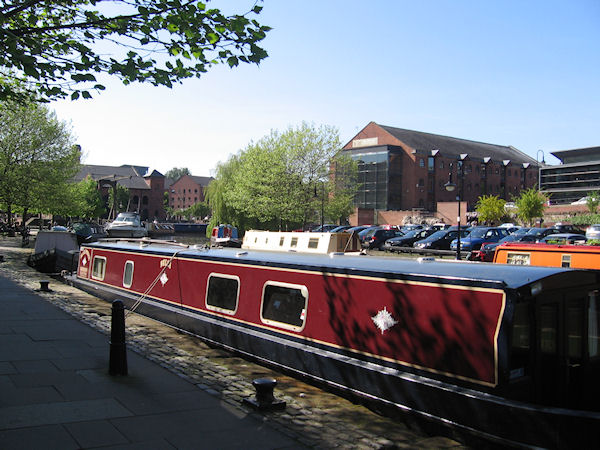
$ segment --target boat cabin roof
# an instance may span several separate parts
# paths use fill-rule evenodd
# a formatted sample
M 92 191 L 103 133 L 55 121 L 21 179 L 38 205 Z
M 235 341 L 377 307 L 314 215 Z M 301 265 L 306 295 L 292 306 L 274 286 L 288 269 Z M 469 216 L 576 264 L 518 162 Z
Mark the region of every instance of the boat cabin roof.
M 365 276 L 401 279 L 409 281 L 416 280 L 423 282 L 428 282 L 463 285 L 475 285 L 484 287 L 517 289 L 548 277 L 576 269 L 569 269 L 553 267 L 525 266 L 446 260 L 436 260 L 432 258 L 422 258 L 416 259 L 335 253 L 329 255 L 263 251 L 228 248 L 213 248 L 192 246 L 141 239 L 143 240 L 104 240 L 82 246 L 93 248 L 103 248 L 134 253 L 149 253 L 184 258 L 220 261 L 245 265 L 253 265 Z M 589 271 L 595 280 L 596 275 Z
M 357 234 L 342 232 L 330 233 L 332 232 L 276 232 L 256 230 L 248 230 L 244 235 L 242 249 L 264 250 L 282 252 L 295 252 L 328 254 L 334 252 L 358 252 L 361 248 L 358 239 Z

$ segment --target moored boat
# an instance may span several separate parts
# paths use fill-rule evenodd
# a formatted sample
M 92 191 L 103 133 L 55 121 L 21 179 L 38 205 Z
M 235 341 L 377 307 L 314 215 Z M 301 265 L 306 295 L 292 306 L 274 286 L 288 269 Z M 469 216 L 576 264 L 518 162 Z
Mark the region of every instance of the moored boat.
M 600 246 L 591 245 L 569 244 L 550 244 L 538 243 L 510 242 L 497 247 L 494 254 L 494 263 L 500 263 L 518 265 L 544 266 L 555 267 L 565 267 L 600 270 Z
M 109 237 L 113 237 L 136 238 L 145 237 L 149 234 L 141 221 L 139 214 L 135 212 L 123 212 L 118 214 L 114 221 L 110 223 L 106 226 L 106 231 Z
M 280 368 L 378 402 L 506 444 L 562 448 L 597 447 L 600 443 L 600 388 L 596 380 L 600 372 L 599 308 L 600 274 L 592 271 L 439 261 L 371 257 L 338 253 L 316 254 L 246 249 L 201 248 L 148 241 L 110 240 L 82 245 L 77 273 L 69 281 L 108 299 L 120 298 L 139 312 L 200 336 L 208 341 Z
M 232 247 L 241 247 L 242 241 L 238 235 L 238 228 L 229 224 L 222 224 L 213 228 L 211 233 L 210 242 L 211 246 Z
M 68 231 L 58 231 L 40 230 L 36 235 L 35 245 L 33 253 L 27 258 L 27 264 L 40 272 L 47 273 L 59 273 L 64 270 L 71 272 L 77 269 L 79 248 L 78 237 L 76 233 Z

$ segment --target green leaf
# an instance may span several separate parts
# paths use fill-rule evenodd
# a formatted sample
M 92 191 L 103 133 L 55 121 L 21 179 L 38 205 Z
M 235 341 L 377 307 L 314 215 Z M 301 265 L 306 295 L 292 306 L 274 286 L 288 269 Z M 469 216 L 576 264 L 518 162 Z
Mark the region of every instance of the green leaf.
M 78 91 L 74 91 L 71 95 L 71 100 L 77 100 L 79 98 L 80 94 Z

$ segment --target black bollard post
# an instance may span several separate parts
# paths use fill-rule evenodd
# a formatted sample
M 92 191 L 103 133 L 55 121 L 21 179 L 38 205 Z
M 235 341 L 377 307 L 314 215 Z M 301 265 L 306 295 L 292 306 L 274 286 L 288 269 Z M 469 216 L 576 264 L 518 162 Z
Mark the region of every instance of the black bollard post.
M 115 300 L 112 304 L 111 329 L 110 354 L 109 369 L 109 375 L 127 375 L 128 371 L 127 362 L 125 336 L 125 325 L 124 306 L 122 300 Z
M 273 391 L 277 383 L 276 379 L 270 378 L 261 378 L 253 380 L 252 384 L 256 390 L 256 394 L 254 398 L 247 398 L 243 399 L 243 402 L 259 410 L 284 410 L 287 402 L 275 399 Z

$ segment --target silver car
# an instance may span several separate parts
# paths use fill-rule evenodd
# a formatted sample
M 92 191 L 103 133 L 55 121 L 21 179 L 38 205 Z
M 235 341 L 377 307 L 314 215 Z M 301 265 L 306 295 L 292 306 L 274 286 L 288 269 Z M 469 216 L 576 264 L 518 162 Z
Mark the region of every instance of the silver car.
M 600 239 L 600 224 L 594 224 L 589 226 L 586 230 L 586 237 L 588 240 L 595 239 Z

